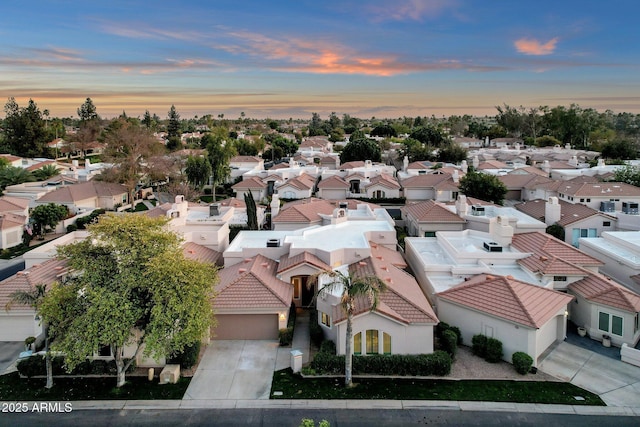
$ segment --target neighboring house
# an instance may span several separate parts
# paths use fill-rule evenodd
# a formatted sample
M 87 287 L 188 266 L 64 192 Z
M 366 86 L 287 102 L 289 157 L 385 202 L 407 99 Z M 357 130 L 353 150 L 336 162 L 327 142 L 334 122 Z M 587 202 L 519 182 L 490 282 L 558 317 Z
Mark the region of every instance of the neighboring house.
M 267 197 L 267 184 L 261 179 L 257 177 L 254 176 L 250 177 L 244 177 L 243 180 L 235 184 L 231 187 L 236 193 L 236 197 L 240 199 L 244 199 L 244 195 L 251 192 L 256 203 L 259 203 L 263 198 Z
M 515 174 L 512 173 L 498 176 L 498 180 L 502 182 L 507 189 L 505 196 L 505 200 L 519 200 L 517 201 L 525 200 L 526 188 L 533 183 L 539 183 L 551 181 L 550 179 L 534 174 Z
M 463 231 L 466 221 L 462 218 L 444 206 L 431 200 L 427 200 L 413 204 L 408 204 L 400 209 L 409 236 L 435 237 L 437 231 Z
M 363 186 L 367 197 L 376 199 L 393 198 L 399 198 L 401 187 L 397 180 L 392 176 L 385 174 L 381 174 L 370 179 L 368 183 Z
M 624 203 L 640 203 L 640 188 L 625 183 L 615 182 L 580 183 L 566 182 L 559 186 L 558 191 L 558 199 L 573 204 L 582 204 L 596 210 L 602 209 L 604 203 L 606 205 L 613 201 L 613 211 L 621 211 Z
M 28 217 L 11 213 L 0 213 L 0 249 L 8 249 L 19 245 L 23 242 L 22 238 L 25 227 L 28 221 Z
M 593 209 L 581 204 L 574 204 L 552 197 L 546 201 L 542 200 L 533 200 L 521 203 L 515 206 L 516 209 L 536 219 L 543 221 L 548 225 L 558 224 L 564 229 L 566 242 L 578 247 L 580 238 L 585 237 L 599 237 L 603 231 L 612 231 L 616 230 L 616 217 Z
M 511 363 L 513 352 L 524 352 L 533 358 L 536 367 L 540 357 L 553 343 L 565 341 L 566 336 L 566 318 L 567 306 L 574 299 L 571 295 L 523 282 L 510 277 L 486 275 L 482 274 L 470 279 L 464 284 L 438 294 L 438 315 L 441 321 L 460 327 L 464 343 L 471 343 L 473 335 L 480 334 L 500 340 L 503 346 L 503 360 Z
M 262 158 L 255 156 L 233 156 L 229 162 L 229 166 L 231 170 L 230 174 L 230 178 L 232 182 L 236 178 L 250 171 L 260 171 L 264 170 L 264 161 Z
M 327 178 L 323 178 L 317 185 L 318 191 L 317 196 L 323 199 L 338 200 L 346 199 L 350 195 L 351 189 L 351 185 L 344 179 L 336 175 L 334 175 Z
M 127 205 L 129 202 L 129 196 L 127 188 L 122 185 L 114 183 L 109 183 L 91 180 L 87 182 L 61 187 L 46 194 L 38 198 L 35 202 L 35 206 L 51 203 L 63 205 L 67 207 L 72 214 L 76 214 L 84 210 L 101 208 L 107 210 L 114 210 L 119 206 Z
M 453 142 L 454 142 L 464 148 L 469 149 L 473 149 L 482 148 L 483 146 L 483 140 L 481 139 L 472 138 L 468 137 L 457 136 L 453 138 Z
M 512 226 L 515 234 L 524 233 L 534 231 L 545 231 L 547 227 L 545 223 L 535 219 L 526 214 L 511 207 L 506 207 L 475 200 L 467 197 L 463 195 L 459 195 L 455 205 L 455 211 L 460 217 L 466 221 L 465 229 L 487 232 L 491 231 L 490 230 L 492 218 L 502 217 Z
M 381 206 L 352 199 L 346 200 L 328 200 L 311 198 L 285 204 L 281 209 L 272 207 L 272 228 L 275 230 L 296 230 L 316 225 L 326 225 L 331 223 L 331 218 L 334 211 L 338 208 L 343 207 L 347 216 L 356 217 L 363 219 L 371 219 L 375 220 L 376 216 L 373 212 Z
M 431 200 L 447 202 L 456 200 L 459 192 L 458 187 L 449 173 L 435 173 L 412 176 L 401 181 L 404 196 L 408 202 L 412 201 Z
M 23 341 L 28 337 L 42 338 L 43 328 L 36 316 L 35 309 L 26 305 L 12 304 L 11 309 L 7 311 L 6 306 L 11 300 L 11 293 L 18 291 L 32 292 L 37 285 L 46 285 L 48 290 L 54 282 L 62 280 L 67 273 L 66 261 L 55 259 L 48 259 L 41 263 L 32 266 L 0 282 L 0 337 L 0 341 Z
M 293 287 L 288 283 L 276 277 L 278 262 L 261 255 L 256 255 L 232 266 L 228 266 L 218 271 L 219 281 L 215 288 L 216 295 L 213 304 L 217 324 L 211 331 L 211 338 L 219 340 L 238 339 L 263 340 L 273 340 L 278 339 L 278 329 L 286 328 L 289 314 L 289 308 L 293 299 Z
M 633 348 L 640 339 L 640 295 L 629 290 L 610 279 L 598 274 L 593 274 L 568 286 L 569 293 L 576 296 L 576 300 L 570 306 L 570 318 L 576 325 L 585 327 L 589 336 L 596 340 L 602 340 L 604 335 L 609 335 L 612 345 L 621 346 L 624 342 Z
M 300 199 L 309 198 L 313 195 L 313 191 L 316 183 L 316 178 L 306 174 L 302 174 L 298 176 L 288 179 L 275 187 L 280 199 Z

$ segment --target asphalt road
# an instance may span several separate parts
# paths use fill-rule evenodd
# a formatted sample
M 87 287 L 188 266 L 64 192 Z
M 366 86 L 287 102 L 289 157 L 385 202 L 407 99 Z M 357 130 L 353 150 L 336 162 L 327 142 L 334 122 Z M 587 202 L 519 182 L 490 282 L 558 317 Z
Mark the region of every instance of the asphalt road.
M 484 426 L 545 426 L 582 427 L 614 425 L 620 427 L 640 425 L 640 418 L 620 416 L 593 416 L 558 414 L 521 413 L 503 412 L 481 412 L 423 409 L 407 410 L 356 410 L 338 409 L 324 410 L 308 409 L 208 409 L 176 410 L 79 410 L 66 413 L 40 413 L 36 412 L 0 414 L 0 426 L 34 426 L 53 425 L 76 426 L 116 426 L 120 427 L 135 426 L 234 426 L 242 427 L 253 426 L 267 426 L 298 427 L 303 418 L 313 419 L 317 423 L 325 418 L 332 427 L 355 426 Z

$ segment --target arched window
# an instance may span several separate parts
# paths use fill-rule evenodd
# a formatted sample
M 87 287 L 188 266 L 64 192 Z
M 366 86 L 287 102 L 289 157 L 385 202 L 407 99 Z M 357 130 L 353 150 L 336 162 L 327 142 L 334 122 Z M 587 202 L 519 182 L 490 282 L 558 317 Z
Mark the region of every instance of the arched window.
M 366 330 L 366 354 L 379 354 L 378 332 L 377 330 Z
M 383 353 L 386 355 L 390 355 L 392 347 L 391 346 L 391 336 L 383 331 Z
M 354 340 L 353 350 L 353 354 L 358 355 L 362 354 L 362 334 L 363 333 L 359 332 L 358 333 L 354 335 L 353 342 Z

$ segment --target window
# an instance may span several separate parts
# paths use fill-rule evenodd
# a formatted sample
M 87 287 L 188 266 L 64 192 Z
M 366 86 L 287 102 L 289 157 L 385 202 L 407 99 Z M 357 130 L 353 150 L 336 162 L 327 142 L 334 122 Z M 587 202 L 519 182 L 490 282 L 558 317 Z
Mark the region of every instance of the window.
M 98 349 L 98 356 L 103 357 L 111 357 L 111 350 L 110 345 L 100 345 Z
M 567 281 L 567 276 L 554 276 L 553 280 L 557 282 L 563 282 Z
M 591 202 L 591 199 L 589 198 L 586 199 L 587 202 Z
M 294 294 L 293 298 L 296 299 L 300 299 L 301 281 L 302 280 L 298 277 L 294 278 L 292 278 L 291 282 L 293 286 Z
M 424 233 L 424 237 L 436 237 L 436 232 L 432 231 L 427 231 Z
M 388 333 L 383 333 L 383 352 L 386 356 L 387 355 L 391 354 L 391 337 Z
M 353 353 L 356 355 L 360 355 L 362 352 L 362 334 L 363 333 L 359 332 L 358 333 L 354 335 L 354 348 Z
M 623 318 L 618 316 L 612 315 L 612 326 L 611 330 L 612 334 L 620 336 L 624 335 L 623 334 Z
M 584 202 L 586 200 L 584 198 L 580 198 L 580 202 Z
M 600 312 L 599 315 L 599 330 L 607 332 L 609 332 L 609 314 L 607 313 Z
M 366 333 L 366 354 L 377 354 L 379 353 L 378 346 L 378 331 L 376 330 L 367 330 Z
M 636 313 L 634 321 L 634 333 L 637 332 L 640 327 L 640 316 Z
M 611 226 L 611 222 L 609 221 L 603 221 L 603 227 L 607 227 Z
M 331 327 L 331 319 L 329 315 L 323 312 L 321 312 L 321 323 L 326 326 L 329 327 Z

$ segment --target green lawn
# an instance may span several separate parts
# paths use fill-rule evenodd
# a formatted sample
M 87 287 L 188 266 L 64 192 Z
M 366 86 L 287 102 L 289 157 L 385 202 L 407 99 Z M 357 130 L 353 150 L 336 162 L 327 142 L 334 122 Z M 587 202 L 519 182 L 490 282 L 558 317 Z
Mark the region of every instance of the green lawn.
M 432 379 L 426 380 L 409 378 L 395 379 L 355 379 L 356 387 L 349 389 L 345 388 L 343 378 L 303 378 L 292 373 L 291 368 L 274 372 L 271 394 L 271 399 L 382 399 L 405 400 L 489 401 L 523 403 L 586 405 L 606 406 L 599 396 L 571 384 L 562 382 L 515 381 L 502 380 L 456 380 Z M 274 391 L 282 391 L 282 396 L 274 396 Z M 576 395 L 585 400 L 575 400 Z
M 115 387 L 116 381 L 115 376 L 103 378 L 74 378 L 54 377 L 54 387 L 49 390 L 44 388 L 46 380 L 41 378 L 23 379 L 19 377 L 18 372 L 0 376 L 0 400 L 5 401 L 11 400 L 16 401 L 26 400 L 37 401 L 41 400 L 56 401 L 91 400 L 122 400 L 126 399 L 137 400 L 172 399 L 182 399 L 191 379 L 182 377 L 177 384 L 158 384 L 157 377 L 153 382 L 149 382 L 146 377 L 128 377 L 125 385 L 120 388 Z

